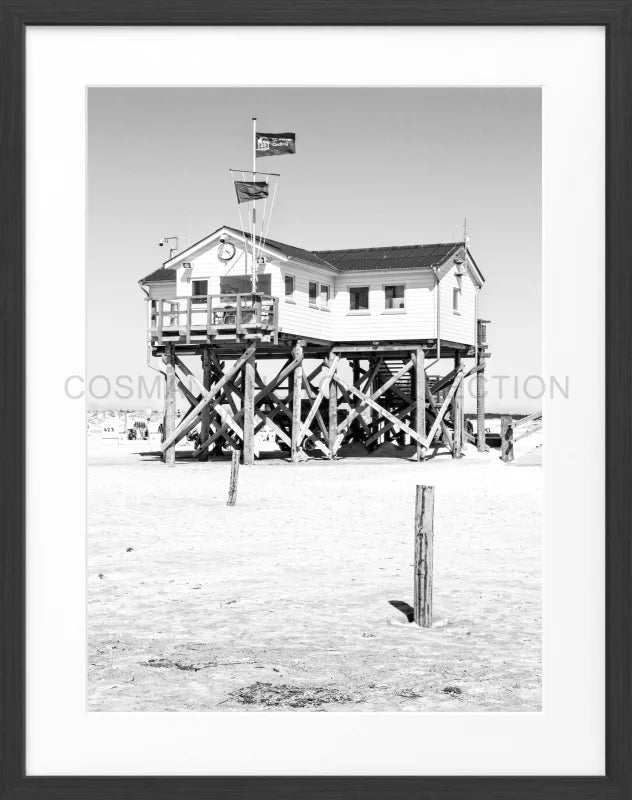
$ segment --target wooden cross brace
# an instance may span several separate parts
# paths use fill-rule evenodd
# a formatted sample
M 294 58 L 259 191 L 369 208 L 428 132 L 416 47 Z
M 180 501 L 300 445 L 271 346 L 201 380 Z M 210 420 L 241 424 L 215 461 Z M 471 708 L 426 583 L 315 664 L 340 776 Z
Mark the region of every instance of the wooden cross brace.
M 181 421 L 176 428 L 165 440 L 161 446 L 162 453 L 186 436 L 198 423 L 203 409 L 212 402 L 224 386 L 233 376 L 237 374 L 243 365 L 255 351 L 255 345 L 251 345 L 234 364 L 231 368 L 198 403 L 189 416 L 194 418 Z M 232 427 L 228 422 L 226 427 Z
M 338 375 L 334 378 L 341 387 L 351 394 L 359 398 L 366 405 L 377 411 L 379 415 L 392 422 L 423 446 L 426 447 L 425 440 L 417 434 L 414 430 L 395 415 L 379 404 L 370 396 L 362 392 L 347 382 Z M 338 442 L 343 440 L 339 437 L 336 443 L 336 451 L 339 446 Z
M 213 390 L 208 391 L 198 379 L 180 359 L 176 356 L 176 365 L 186 374 L 190 381 L 194 382 L 200 394 L 196 405 L 187 413 L 186 418 L 180 422 L 190 424 L 189 431 L 198 424 L 202 411 L 206 406 L 210 407 L 214 415 L 219 417 L 224 425 L 231 429 L 234 434 L 243 442 L 243 429 L 234 422 L 230 415 L 221 405 L 222 396 L 230 400 L 231 407 L 236 410 L 232 397 L 228 391 L 229 386 L 236 390 L 229 376 L 234 373 L 234 369 L 226 375 L 221 391 L 217 391 L 217 399 L 209 398 Z M 223 435 L 226 431 L 222 426 L 222 437 L 233 445 L 237 444 L 231 435 Z M 195 413 L 194 420 L 188 419 Z M 217 389 L 218 382 L 213 389 Z
M 294 359 L 281 370 L 276 377 L 257 394 L 254 399 L 255 410 L 263 399 L 276 389 L 288 375 L 292 373 L 296 366 L 302 362 L 302 357 Z M 225 423 L 220 430 L 211 436 L 196 449 L 195 455 L 198 455 L 208 448 L 225 429 L 228 423 Z M 242 419 L 245 410 L 242 408 L 232 417 L 232 421 L 236 423 Z M 230 378 L 235 373 L 235 369 L 232 368 Z M 242 356 L 242 365 L 247 359 Z

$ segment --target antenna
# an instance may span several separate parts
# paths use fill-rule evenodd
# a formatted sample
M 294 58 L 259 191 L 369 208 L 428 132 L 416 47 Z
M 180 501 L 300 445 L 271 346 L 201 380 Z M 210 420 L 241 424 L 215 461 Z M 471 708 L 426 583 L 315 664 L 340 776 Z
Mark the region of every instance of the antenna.
M 252 206 L 252 244 L 253 252 L 251 280 L 252 293 L 256 292 L 257 288 L 257 270 L 256 247 L 256 205 L 253 199 Z M 257 127 L 257 118 L 252 116 L 253 136 L 253 173 L 256 181 L 256 159 L 257 137 L 256 129 Z
M 463 223 L 463 237 L 464 255 L 462 261 L 460 257 L 455 258 L 456 274 L 459 277 L 463 276 L 466 272 L 467 254 L 468 244 L 469 238 L 467 234 L 467 219 L 465 216 Z
M 170 246 L 170 254 L 169 258 L 170 260 L 175 252 L 177 252 L 179 245 L 179 236 L 167 236 L 169 237 L 164 237 L 159 240 L 158 246 L 164 246 L 171 241 L 175 241 L 175 246 Z

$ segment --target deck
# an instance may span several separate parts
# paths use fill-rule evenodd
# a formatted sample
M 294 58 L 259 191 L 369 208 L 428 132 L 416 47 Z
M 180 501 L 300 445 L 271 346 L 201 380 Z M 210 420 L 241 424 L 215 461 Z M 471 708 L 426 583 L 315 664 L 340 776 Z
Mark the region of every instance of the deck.
M 278 340 L 278 298 L 266 294 L 228 294 L 204 295 L 173 299 L 161 299 L 152 301 L 150 336 L 152 345 L 158 346 L 170 343 L 186 345 L 206 345 L 221 342 L 233 343 L 258 341 L 276 344 Z
M 169 344 L 180 354 L 201 354 L 207 347 L 212 347 L 228 358 L 237 358 L 249 344 L 256 343 L 258 358 L 277 358 L 289 354 L 298 340 L 302 341 L 306 356 L 319 357 L 331 352 L 355 358 L 387 353 L 394 358 L 405 356 L 418 347 L 422 346 L 428 357 L 454 357 L 457 353 L 464 357 L 474 357 L 477 349 L 471 345 L 443 339 L 438 352 L 436 338 L 425 338 L 398 340 L 332 341 L 305 336 L 299 332 L 279 331 L 279 298 L 269 295 L 251 294 L 220 294 L 153 300 L 149 333 L 153 355 L 162 355 Z

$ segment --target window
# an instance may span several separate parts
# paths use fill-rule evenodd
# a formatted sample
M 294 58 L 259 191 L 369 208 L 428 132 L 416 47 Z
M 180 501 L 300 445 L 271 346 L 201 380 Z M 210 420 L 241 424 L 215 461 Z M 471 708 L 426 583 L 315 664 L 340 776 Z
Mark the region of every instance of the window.
M 235 294 L 248 294 L 252 293 L 252 279 L 250 275 L 235 275 L 232 274 L 220 277 L 220 293 L 228 295 Z M 259 274 L 257 277 L 257 293 L 267 295 L 271 294 L 271 274 Z
M 405 285 L 391 285 L 384 287 L 385 293 L 385 309 L 392 310 L 401 310 L 405 309 Z
M 192 304 L 196 305 L 205 304 L 208 293 L 208 280 L 192 280 Z
M 461 290 L 457 287 L 453 287 L 453 313 L 458 314 L 460 313 L 459 307 Z
M 285 301 L 294 301 L 295 284 L 295 280 L 294 276 L 290 275 L 285 275 Z
M 360 311 L 369 309 L 369 287 L 352 287 L 349 289 L 350 299 L 350 311 Z
M 320 285 L 320 305 L 321 309 L 326 310 L 329 308 L 330 292 L 330 287 L 327 285 Z
M 309 306 L 316 306 L 317 300 L 318 287 L 317 283 L 313 282 L 309 282 Z

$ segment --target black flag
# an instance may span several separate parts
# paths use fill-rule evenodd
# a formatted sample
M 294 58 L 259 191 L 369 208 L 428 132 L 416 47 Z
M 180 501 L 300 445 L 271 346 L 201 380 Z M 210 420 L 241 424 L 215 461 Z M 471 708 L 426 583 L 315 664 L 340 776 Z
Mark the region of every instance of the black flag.
M 296 152 L 295 133 L 282 133 L 274 134 L 257 132 L 256 137 L 256 157 L 280 155 L 285 154 L 292 154 Z
M 268 197 L 268 184 L 265 182 L 256 182 L 234 181 L 237 197 L 238 204 Z

